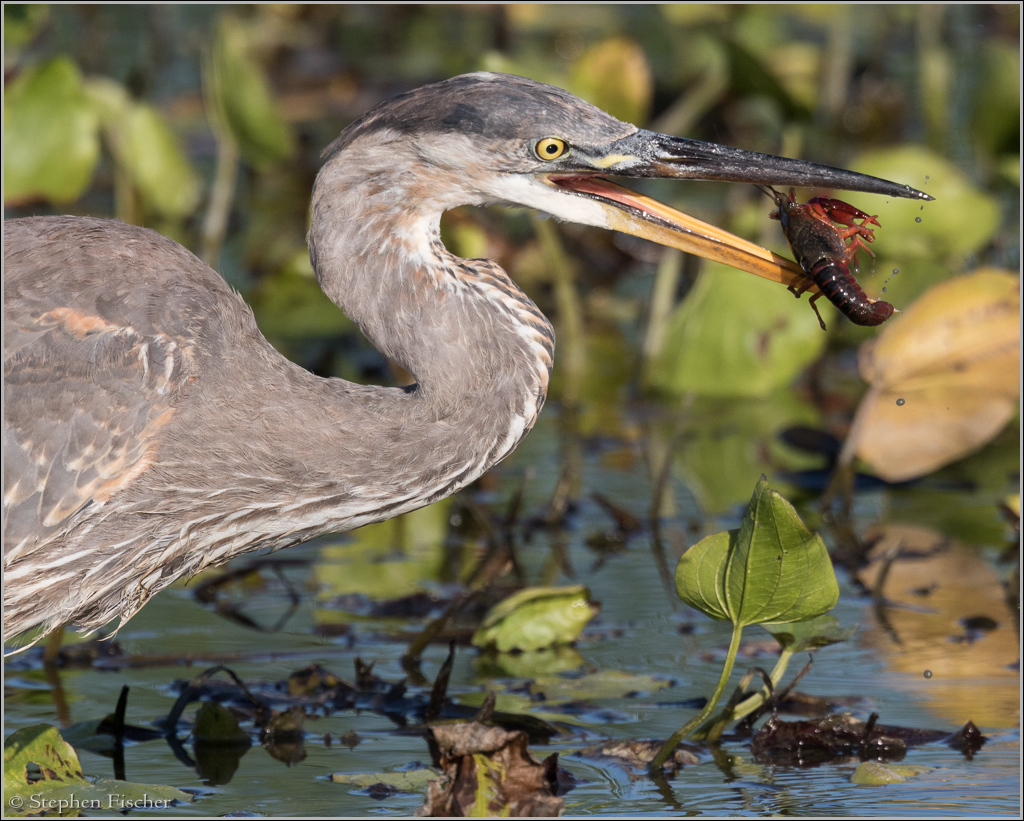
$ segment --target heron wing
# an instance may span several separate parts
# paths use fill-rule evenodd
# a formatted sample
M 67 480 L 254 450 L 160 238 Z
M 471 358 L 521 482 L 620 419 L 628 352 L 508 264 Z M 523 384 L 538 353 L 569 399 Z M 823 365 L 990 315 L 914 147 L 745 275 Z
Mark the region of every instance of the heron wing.
M 189 353 L 168 335 L 143 333 L 89 313 L 63 307 L 51 309 L 22 322 L 7 323 L 5 346 L 4 424 L 4 550 L 6 566 L 74 523 L 91 506 L 100 505 L 127 487 L 153 464 L 164 429 L 173 417 L 176 397 L 182 385 L 192 376 Z

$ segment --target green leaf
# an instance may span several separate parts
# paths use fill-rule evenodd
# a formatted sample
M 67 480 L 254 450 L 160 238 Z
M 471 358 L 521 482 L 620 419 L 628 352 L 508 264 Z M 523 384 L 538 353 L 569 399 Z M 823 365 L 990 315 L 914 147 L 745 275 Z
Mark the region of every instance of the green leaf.
M 164 810 L 175 804 L 192 803 L 193 796 L 172 786 L 134 783 L 110 779 L 102 779 L 83 785 L 65 785 L 48 791 L 36 800 L 45 799 L 50 807 L 57 807 L 53 802 L 65 802 L 64 806 L 75 809 L 106 811 L 107 816 L 133 809 Z
M 403 771 L 371 773 L 333 773 L 330 777 L 331 782 L 349 785 L 352 789 L 361 790 L 368 789 L 377 785 L 383 785 L 402 792 L 413 793 L 420 793 L 424 792 L 429 781 L 438 777 L 438 772 L 428 767 Z
M 555 588 L 528 588 L 505 599 L 490 610 L 481 627 L 473 636 L 472 643 L 480 647 L 496 647 L 501 653 L 517 649 L 527 651 L 572 642 L 578 637 L 582 629 L 597 612 L 598 606 L 590 600 L 589 590 L 582 586 Z
M 856 633 L 857 627 L 842 628 L 834 616 L 823 615 L 804 621 L 782 624 L 769 624 L 763 625 L 779 642 L 783 649 L 796 653 L 816 649 L 848 640 Z
M 830 610 L 838 600 L 839 589 L 824 542 L 807 529 L 791 505 L 762 479 L 758 484 L 740 529 L 707 537 L 689 549 L 680 560 L 676 573 L 677 592 L 684 602 L 718 620 L 728 620 L 737 625 L 795 622 L 812 618 Z
M 6 739 L 4 746 L 4 783 L 5 813 L 15 816 L 36 815 L 43 811 L 49 814 L 63 814 L 70 810 L 77 814 L 77 810 L 121 811 L 134 808 L 165 809 L 175 802 L 189 803 L 193 797 L 173 787 L 158 785 L 148 785 L 112 780 L 88 781 L 83 774 L 75 749 L 62 739 L 57 729 L 49 725 L 36 725 L 19 730 Z M 40 778 L 30 781 L 30 770 L 34 773 L 37 768 Z
M 241 729 L 236 718 L 227 708 L 215 702 L 203 702 L 197 714 L 195 726 L 192 734 L 195 742 L 205 744 L 246 745 L 252 744 L 248 733 Z
M 635 41 L 624 37 L 616 37 L 605 40 L 589 49 L 576 60 L 569 73 L 568 86 L 574 93 L 615 117 L 627 122 L 640 124 L 646 121 L 653 97 L 653 79 L 644 51 Z
M 29 43 L 40 31 L 49 19 L 49 6 L 44 4 L 23 4 L 5 3 L 3 7 L 4 21 L 4 45 L 8 50 L 6 55 L 10 65 L 14 60 L 11 53 L 16 47 Z
M 4 792 L 8 797 L 13 794 L 25 794 L 25 790 L 39 791 L 60 785 L 88 783 L 83 775 L 77 755 L 73 747 L 62 739 L 58 730 L 53 726 L 42 724 L 20 729 L 6 739 L 4 745 Z M 39 770 L 40 778 L 30 782 L 29 768 Z
M 1006 153 L 1016 157 L 1019 164 L 1020 83 L 1021 61 L 1019 49 L 994 39 L 975 55 L 971 72 L 975 79 L 975 87 L 967 100 L 971 108 L 971 129 L 974 145 L 983 147 L 991 155 Z
M 198 206 L 200 195 L 200 182 L 197 174 L 187 158 L 177 138 L 162 117 L 151 105 L 138 103 L 132 105 L 124 122 L 124 146 L 123 161 L 147 208 L 167 217 L 180 218 L 190 215 Z
M 200 194 L 200 181 L 177 138 L 158 111 L 150 105 L 133 101 L 123 85 L 105 78 L 91 78 L 85 85 L 85 92 L 98 112 L 105 139 L 116 162 L 138 192 L 148 210 L 167 217 L 182 218 L 192 213 L 198 205 Z
M 272 342 L 301 340 L 339 335 L 353 329 L 354 325 L 324 293 L 317 281 L 309 260 L 308 249 L 296 249 L 286 266 L 270 275 L 263 277 L 251 296 L 251 303 L 261 330 Z
M 76 65 L 67 58 L 57 58 L 24 72 L 13 81 L 6 91 L 4 102 L 4 131 L 3 152 L 4 198 L 7 203 L 42 197 L 55 203 L 65 203 L 77 199 L 88 187 L 98 160 L 100 151 L 97 111 L 85 93 L 81 75 Z
M 289 158 L 294 152 L 294 142 L 291 130 L 275 103 L 263 68 L 251 55 L 251 36 L 245 22 L 226 14 L 221 20 L 211 59 L 208 77 L 212 108 L 222 127 L 227 129 L 246 159 L 258 168 L 263 168 Z
M 852 783 L 879 786 L 906 782 L 911 778 L 929 771 L 933 768 L 928 767 L 902 764 L 890 764 L 873 761 L 867 761 L 860 764 L 855 770 L 850 779 Z
M 926 203 L 908 199 L 850 196 L 853 205 L 878 217 L 880 223 L 872 250 L 887 261 L 916 256 L 942 260 L 948 255 L 960 257 L 979 250 L 992 239 L 999 227 L 1000 215 L 995 198 L 976 189 L 957 167 L 939 155 L 921 147 L 905 146 L 898 148 L 882 149 L 864 154 L 850 165 L 853 170 L 909 184 L 935 197 L 935 201 Z
M 648 382 L 656 391 L 677 396 L 691 392 L 707 396 L 753 397 L 766 395 L 777 387 L 787 384 L 808 365 L 820 356 L 827 339 L 806 299 L 797 300 L 787 289 L 775 283 L 751 277 L 724 265 L 705 263 L 700 279 L 670 318 L 664 343 L 658 356 L 651 362 L 647 374 Z M 829 306 L 818 303 L 827 321 Z

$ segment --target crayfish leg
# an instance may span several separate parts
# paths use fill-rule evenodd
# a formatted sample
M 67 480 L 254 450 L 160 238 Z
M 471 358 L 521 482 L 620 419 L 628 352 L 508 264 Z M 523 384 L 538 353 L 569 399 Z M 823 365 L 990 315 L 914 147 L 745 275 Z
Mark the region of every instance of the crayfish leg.
M 788 289 L 797 299 L 810 288 L 814 285 L 814 280 L 808 277 L 800 287 L 794 285 L 788 286 Z M 814 296 L 812 299 L 816 299 L 820 294 Z
M 818 298 L 822 296 L 822 292 L 820 292 L 813 295 L 809 300 L 809 304 L 815 312 L 821 328 L 823 331 L 827 331 L 827 326 L 822 318 L 818 309 L 815 304 Z

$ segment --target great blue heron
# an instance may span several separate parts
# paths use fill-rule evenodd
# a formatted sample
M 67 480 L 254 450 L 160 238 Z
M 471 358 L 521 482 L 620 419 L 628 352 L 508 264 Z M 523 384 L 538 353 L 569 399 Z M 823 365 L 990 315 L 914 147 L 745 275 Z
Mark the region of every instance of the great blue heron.
M 554 350 L 553 328 L 531 300 L 492 261 L 459 259 L 439 239 L 440 213 L 459 205 L 518 204 L 567 220 L 642 235 L 790 283 L 800 269 L 752 245 L 604 180 L 604 176 L 663 177 L 825 187 L 929 199 L 910 187 L 824 166 L 657 134 L 622 122 L 559 89 L 518 77 L 478 72 L 430 85 L 382 103 L 348 126 L 330 148 L 313 190 L 309 252 L 322 288 L 381 351 L 415 376 L 415 386 L 388 389 L 316 377 L 280 356 L 262 336 L 248 307 L 220 276 L 179 245 L 149 230 L 112 221 L 69 217 L 32 218 L 5 222 L 4 610 L 7 635 L 70 624 L 92 631 L 118 617 L 122 623 L 172 581 L 251 550 L 279 548 L 398 515 L 458 491 L 512 451 L 533 425 L 545 399 Z

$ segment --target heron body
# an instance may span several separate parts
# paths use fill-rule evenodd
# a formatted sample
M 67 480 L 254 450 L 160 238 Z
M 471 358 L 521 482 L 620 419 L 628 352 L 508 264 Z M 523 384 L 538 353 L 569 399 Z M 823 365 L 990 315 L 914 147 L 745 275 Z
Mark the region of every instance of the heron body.
M 46 631 L 68 623 L 88 630 L 131 617 L 151 596 L 175 580 L 248 551 L 279 548 L 399 515 L 458 491 L 512 451 L 534 424 L 545 400 L 555 344 L 550 322 L 495 262 L 456 258 L 440 243 L 439 215 L 456 205 L 520 204 L 576 222 L 642 233 L 647 222 L 665 231 L 665 220 L 603 180 L 603 175 L 711 178 L 785 184 L 820 184 L 915 197 L 914 189 L 834 169 L 643 132 L 551 86 L 502 75 L 475 74 L 435 84 L 383 103 L 347 128 L 330 149 L 313 191 L 309 252 L 321 286 L 380 350 L 415 376 L 415 386 L 388 389 L 317 377 L 280 356 L 259 332 L 250 309 L 221 277 L 181 246 L 147 229 L 99 219 L 48 216 L 4 223 L 5 326 L 4 447 L 4 616 L 8 637 L 40 625 Z

